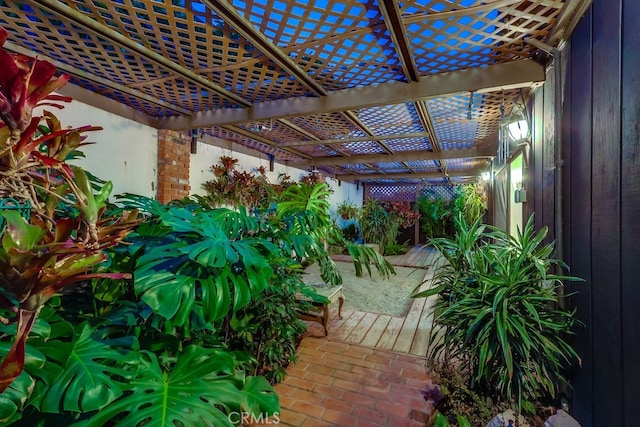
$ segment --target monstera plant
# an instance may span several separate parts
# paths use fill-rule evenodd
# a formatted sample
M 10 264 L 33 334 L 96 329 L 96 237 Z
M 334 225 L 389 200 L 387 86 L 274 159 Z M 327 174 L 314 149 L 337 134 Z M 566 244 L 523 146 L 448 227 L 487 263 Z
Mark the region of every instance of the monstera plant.
M 116 209 L 106 206 L 112 183 L 99 181 L 79 167 L 66 163 L 86 143 L 84 133 L 100 127 L 65 128 L 50 111 L 34 114 L 34 107 L 62 108 L 68 98 L 51 93 L 67 83 L 69 76 L 55 77 L 55 69 L 50 63 L 8 53 L 0 47 L 0 197 L 10 201 L 9 207 L 27 207 L 0 211 L 3 226 L 0 250 L 0 355 L 5 357 L 0 365 L 0 426 L 19 421 L 24 425 L 160 426 L 193 425 L 231 426 L 240 422 L 236 415 L 247 413 L 272 414 L 279 409 L 278 398 L 264 377 L 245 375 L 234 354 L 224 350 L 209 321 L 223 315 L 206 307 L 190 305 L 189 300 L 167 301 L 148 278 L 159 278 L 167 266 L 149 263 L 139 269 L 139 285 L 124 297 L 111 292 L 112 299 L 105 297 L 109 289 L 91 289 L 97 283 L 132 283 L 134 267 L 116 270 L 113 252 L 135 227 L 139 232 L 143 218 L 134 207 Z M 196 325 L 180 324 L 183 314 L 193 308 Z M 215 291 L 224 281 L 203 283 L 198 292 Z M 245 259 L 247 271 L 270 268 L 259 259 L 252 265 Z M 233 297 L 235 308 L 247 303 L 247 294 L 236 293 Z M 194 259 L 208 265 L 217 262 L 201 254 Z M 252 247 L 239 245 L 238 251 L 253 254 Z M 7 35 L 0 27 L 0 46 L 6 41 Z M 78 289 L 63 288 L 82 281 Z M 105 265 L 120 272 L 105 272 Z

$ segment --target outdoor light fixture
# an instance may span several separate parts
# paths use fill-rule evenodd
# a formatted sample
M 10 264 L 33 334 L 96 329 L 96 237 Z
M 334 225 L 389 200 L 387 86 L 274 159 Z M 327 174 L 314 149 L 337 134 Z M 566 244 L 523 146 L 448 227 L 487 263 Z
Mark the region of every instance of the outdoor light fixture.
M 530 130 L 529 121 L 526 112 L 522 106 L 514 102 L 512 110 L 508 116 L 502 120 L 502 125 L 506 128 L 509 138 L 516 142 L 527 140 L 530 135 Z
M 193 129 L 192 131 L 191 129 L 191 134 L 190 153 L 193 154 L 197 154 L 197 147 L 198 139 L 197 141 L 198 135 L 198 129 Z
M 527 199 L 526 191 L 524 187 L 523 175 L 521 170 L 513 170 L 511 175 L 511 179 L 513 187 L 515 188 L 514 193 L 514 203 L 526 203 Z
M 491 178 L 491 172 L 487 171 L 481 173 L 481 177 L 482 181 L 489 181 Z
M 273 130 L 273 119 L 270 119 L 269 124 L 270 125 L 262 124 L 263 123 L 253 124 L 248 127 L 248 131 L 255 133 L 269 132 Z

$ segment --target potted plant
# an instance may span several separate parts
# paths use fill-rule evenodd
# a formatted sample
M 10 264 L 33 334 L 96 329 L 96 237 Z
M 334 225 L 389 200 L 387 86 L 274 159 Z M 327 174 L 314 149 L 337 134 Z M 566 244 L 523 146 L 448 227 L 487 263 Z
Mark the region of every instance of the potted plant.
M 338 205 L 336 210 L 337 214 L 341 216 L 344 220 L 350 219 L 354 219 L 358 217 L 360 210 L 355 204 L 349 201 L 343 201 Z
M 361 230 L 362 236 L 366 244 L 373 245 L 382 253 L 386 246 L 395 241 L 398 233 L 399 223 L 397 219 L 387 211 L 380 201 L 372 200 L 368 200 L 364 204 L 360 218 Z

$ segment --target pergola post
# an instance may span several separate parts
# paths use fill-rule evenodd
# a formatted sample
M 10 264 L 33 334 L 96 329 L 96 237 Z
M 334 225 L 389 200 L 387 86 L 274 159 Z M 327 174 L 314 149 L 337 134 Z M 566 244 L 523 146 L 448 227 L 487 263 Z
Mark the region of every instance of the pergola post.
M 158 131 L 158 153 L 157 166 L 158 186 L 156 195 L 156 199 L 162 203 L 167 203 L 174 200 L 189 196 L 190 188 L 189 182 L 190 166 L 190 147 L 191 139 L 188 135 L 175 131 L 162 129 Z

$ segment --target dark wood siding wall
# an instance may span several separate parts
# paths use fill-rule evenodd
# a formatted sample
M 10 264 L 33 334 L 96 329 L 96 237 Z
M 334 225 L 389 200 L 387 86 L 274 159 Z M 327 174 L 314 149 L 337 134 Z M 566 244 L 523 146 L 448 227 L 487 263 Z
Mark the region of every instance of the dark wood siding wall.
M 640 0 L 596 0 L 574 32 L 568 48 L 563 51 L 564 95 L 562 128 L 564 157 L 563 190 L 563 231 L 565 251 L 564 258 L 571 267 L 571 274 L 582 277 L 586 282 L 569 285 L 570 289 L 580 293 L 572 299 L 579 317 L 587 327 L 579 329 L 574 342 L 584 364 L 574 372 L 572 410 L 584 427 L 638 426 L 638 403 L 640 399 L 640 27 Z M 534 121 L 528 176 L 529 193 L 526 214 L 536 211 L 536 226 L 547 225 L 552 233 L 554 228 L 554 137 L 553 72 L 549 71 L 545 86 L 529 103 Z

